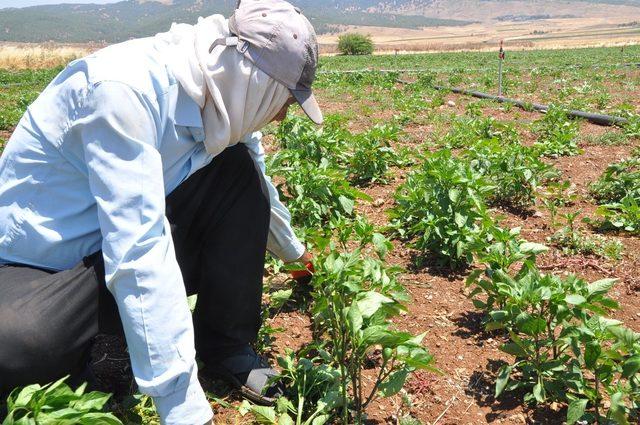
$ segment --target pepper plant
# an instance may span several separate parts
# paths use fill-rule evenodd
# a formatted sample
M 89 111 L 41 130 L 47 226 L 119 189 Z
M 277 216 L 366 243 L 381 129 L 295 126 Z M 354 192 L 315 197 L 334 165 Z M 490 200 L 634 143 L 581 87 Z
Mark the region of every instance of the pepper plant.
M 432 365 L 434 359 L 421 344 L 424 335 L 417 336 L 394 329 L 388 320 L 406 309 L 402 303 L 408 300 L 405 290 L 396 279 L 397 269 L 389 268 L 380 260 L 363 256 L 359 249 L 349 253 L 340 253 L 330 250 L 329 254 L 316 261 L 316 272 L 313 279 L 315 301 L 312 310 L 316 333 L 326 344 L 326 351 L 332 355 L 332 364 L 341 371 L 340 391 L 342 400 L 341 416 L 343 423 L 349 423 L 351 410 L 353 422 L 360 423 L 364 420 L 364 410 L 379 395 L 390 396 L 400 391 L 410 372 L 417 369 L 435 370 Z M 379 352 L 378 371 L 371 388 L 365 390 L 363 375 L 366 363 L 370 362 L 375 352 Z
M 595 315 L 569 330 L 574 357 L 573 364 L 585 371 L 583 378 L 569 387 L 572 391 L 566 396 L 570 402 L 567 419 L 569 425 L 581 420 L 585 420 L 591 423 L 604 424 L 615 422 L 616 424 L 627 425 L 633 420 L 639 420 L 638 411 L 640 405 L 640 335 L 623 326 L 621 322 Z M 608 283 L 601 283 L 595 286 L 602 290 L 608 287 Z
M 36 384 L 12 391 L 7 400 L 7 415 L 1 425 L 59 424 L 78 424 L 91 425 L 95 424 L 110 425 L 122 425 L 121 421 L 111 413 L 104 412 L 104 408 L 112 395 L 96 391 L 85 393 L 86 384 L 82 385 L 74 391 L 65 382 L 68 376 L 57 381 L 43 386 Z
M 494 219 L 490 216 L 485 201 L 495 190 L 486 177 L 479 173 L 466 161 L 456 158 L 450 150 L 442 150 L 427 155 L 420 169 L 408 175 L 406 182 L 398 189 L 395 196 L 396 206 L 389 212 L 391 220 L 390 227 L 399 238 L 411 240 L 413 246 L 425 254 L 433 254 L 441 265 L 456 268 L 471 264 L 475 253 L 481 252 L 489 245 L 490 229 L 495 226 Z
M 571 120 L 568 116 L 565 110 L 559 107 L 552 105 L 546 112 L 544 117 L 534 123 L 535 130 L 538 135 L 538 139 L 535 146 L 543 156 L 551 157 L 570 156 L 579 154 L 581 151 L 578 145 L 579 126 L 577 121 Z

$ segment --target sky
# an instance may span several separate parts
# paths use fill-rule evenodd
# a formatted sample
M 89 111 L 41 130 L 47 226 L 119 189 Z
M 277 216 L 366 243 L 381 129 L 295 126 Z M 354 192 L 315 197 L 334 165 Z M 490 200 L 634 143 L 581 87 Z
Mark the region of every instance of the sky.
M 39 5 L 49 4 L 72 3 L 113 3 L 120 0 L 0 0 L 0 8 L 15 7 L 25 7 Z

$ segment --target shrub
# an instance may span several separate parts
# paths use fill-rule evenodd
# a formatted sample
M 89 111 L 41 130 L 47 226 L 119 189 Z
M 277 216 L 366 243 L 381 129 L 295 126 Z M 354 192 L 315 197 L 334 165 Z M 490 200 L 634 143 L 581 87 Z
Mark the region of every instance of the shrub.
M 369 55 L 373 53 L 374 47 L 371 37 L 368 35 L 364 35 L 353 33 L 340 35 L 338 42 L 338 49 L 342 55 Z
M 595 225 L 604 230 L 620 230 L 636 234 L 640 234 L 640 152 L 636 150 L 632 158 L 621 162 L 610 165 L 597 182 L 593 183 L 590 187 L 591 194 L 601 205 L 596 212 L 604 218 Z
M 609 165 L 600 178 L 589 187 L 590 192 L 597 202 L 601 204 L 613 202 L 620 202 L 625 196 L 630 195 L 640 199 L 640 151 L 637 151 L 632 158 L 616 163 Z
M 554 400 L 568 403 L 567 424 L 573 424 L 580 420 L 598 424 L 615 423 L 626 424 L 636 419 L 640 400 L 640 335 L 623 326 L 621 322 L 606 318 L 607 313 L 618 308 L 618 303 L 607 296 L 616 280 L 610 279 L 589 283 L 574 276 L 561 277 L 542 274 L 537 268 L 535 255 L 544 251 L 527 243 L 514 243 L 512 239 L 509 250 L 511 261 L 501 262 L 489 261 L 486 270 L 473 271 L 466 283 L 475 287 L 470 295 L 476 307 L 486 312 L 485 330 L 503 329 L 510 339 L 500 349 L 515 358 L 514 363 L 503 365 L 498 372 L 495 390 L 496 398 L 506 391 L 525 391 L 525 403 L 541 403 Z M 524 260 L 516 274 L 509 273 L 509 266 L 520 260 Z
M 405 290 L 397 281 L 398 269 L 387 267 L 381 260 L 364 257 L 359 250 L 346 254 L 340 254 L 330 247 L 331 254 L 318 260 L 313 282 L 314 290 L 314 305 L 312 309 L 316 331 L 325 336 L 332 363 L 340 369 L 343 423 L 362 423 L 364 410 L 378 395 L 388 397 L 399 392 L 410 373 L 417 369 L 435 370 L 432 364 L 434 359 L 421 344 L 425 334 L 416 336 L 394 329 L 391 319 L 407 309 L 401 302 L 408 300 Z M 371 386 L 365 384 L 363 373 L 373 354 L 378 348 L 380 356 L 375 365 L 379 371 Z M 355 421 L 348 421 L 348 412 L 352 408 Z M 351 403 L 347 396 L 348 386 L 351 391 Z
M 302 160 L 294 151 L 282 151 L 272 157 L 269 166 L 273 173 L 284 178 L 285 182 L 279 186 L 281 198 L 286 204 L 294 219 L 294 225 L 309 228 L 318 228 L 327 224 L 332 219 L 338 219 L 342 217 L 353 217 L 356 200 L 361 199 L 372 200 L 367 195 L 351 186 L 346 180 L 346 175 L 344 171 L 331 166 L 329 160 L 323 159 L 320 164 Z
M 551 106 L 547 111 L 544 118 L 535 123 L 536 132 L 538 133 L 538 140 L 535 145 L 540 150 L 540 154 L 550 157 L 554 157 L 576 155 L 580 153 L 578 142 L 579 125 L 576 121 L 569 119 L 565 111 L 559 107 Z
M 475 117 L 471 118 L 463 117 L 454 121 L 452 128 L 445 136 L 443 140 L 446 147 L 454 149 L 457 148 L 463 148 L 472 146 L 480 141 L 491 140 L 496 140 L 506 144 L 514 143 L 518 141 L 518 136 L 517 132 L 513 126 L 499 122 L 492 117 L 485 118 Z
M 535 150 L 517 143 L 506 143 L 503 138 L 494 138 L 480 141 L 461 155 L 470 162 L 473 169 L 485 176 L 495 189 L 487 200 L 491 206 L 498 206 L 518 212 L 528 209 L 534 204 L 536 193 L 541 184 L 549 182 L 558 176 L 558 171 L 540 159 Z
M 454 268 L 470 264 L 473 260 L 473 255 L 485 249 L 489 243 L 489 231 L 494 225 L 493 219 L 489 216 L 484 200 L 493 193 L 494 187 L 467 162 L 454 157 L 450 150 L 442 150 L 428 156 L 420 169 L 410 174 L 395 195 L 397 205 L 390 211 L 392 229 L 402 238 L 413 239 L 413 246 L 424 253 L 430 253 L 436 256 L 439 264 Z
M 383 125 L 378 125 L 366 132 L 353 137 L 350 143 L 353 153 L 350 159 L 351 179 L 355 184 L 363 184 L 372 183 L 378 181 L 386 182 L 387 173 L 390 166 L 397 162 L 398 156 L 388 142 L 397 140 L 400 129 L 396 125 L 388 124 Z
M 603 217 L 603 221 L 597 224 L 602 230 L 612 230 L 623 231 L 635 234 L 640 234 L 640 199 L 628 195 L 619 202 L 611 203 L 603 205 L 598 208 L 597 213 Z

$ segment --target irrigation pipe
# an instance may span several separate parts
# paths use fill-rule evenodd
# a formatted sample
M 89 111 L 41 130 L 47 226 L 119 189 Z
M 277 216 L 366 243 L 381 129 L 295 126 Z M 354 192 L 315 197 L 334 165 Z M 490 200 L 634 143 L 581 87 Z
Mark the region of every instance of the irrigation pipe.
M 320 75 L 343 74 L 376 73 L 402 73 L 406 74 L 436 72 L 449 72 L 455 70 L 455 67 L 446 68 L 442 68 L 419 69 L 385 69 L 365 68 L 354 70 L 320 70 L 316 73 Z M 616 63 L 612 64 L 591 64 L 586 65 L 578 64 L 563 66 L 548 66 L 542 65 L 534 67 L 520 68 L 512 64 L 507 65 L 522 71 L 532 71 L 537 69 L 564 70 L 574 68 L 580 69 L 583 68 L 587 69 L 606 68 L 640 67 L 640 63 Z M 491 71 L 495 69 L 491 67 L 486 67 L 482 68 L 466 68 L 463 70 L 472 72 L 483 71 Z
M 482 99 L 486 99 L 496 101 L 500 103 L 506 103 L 511 104 L 525 110 L 534 110 L 540 112 L 546 112 L 550 109 L 548 105 L 526 102 L 515 99 L 500 96 L 496 96 L 481 92 L 467 90 L 459 88 L 452 88 L 440 86 L 434 86 L 435 90 L 450 91 L 454 93 L 470 96 Z M 621 126 L 628 123 L 627 119 L 620 117 L 574 110 L 568 110 L 567 115 L 574 118 L 581 118 L 598 125 L 607 126 Z

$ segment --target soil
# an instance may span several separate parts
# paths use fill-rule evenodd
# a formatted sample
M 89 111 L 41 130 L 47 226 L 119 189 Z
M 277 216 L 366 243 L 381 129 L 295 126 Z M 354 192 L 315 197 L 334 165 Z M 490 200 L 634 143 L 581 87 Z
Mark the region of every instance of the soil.
M 418 372 L 411 377 L 405 387 L 411 401 L 411 407 L 407 407 L 400 396 L 375 401 L 367 411 L 370 424 L 397 424 L 400 418 L 409 413 L 425 424 L 453 425 L 490 423 L 521 424 L 561 424 L 566 416 L 566 406 L 555 404 L 533 407 L 524 406 L 520 395 L 508 395 L 496 401 L 493 396 L 496 370 L 510 357 L 497 349 L 504 340 L 502 334 L 483 332 L 480 316 L 464 293 L 464 274 L 449 273 L 432 267 L 416 268 L 413 260 L 416 253 L 402 243 L 394 242 L 395 248 L 389 255 L 388 263 L 405 268 L 401 278 L 412 298 L 407 312 L 394 321 L 397 327 L 417 334 L 427 332 L 424 343 L 435 356 L 441 374 Z M 611 294 L 621 304 L 621 309 L 612 315 L 640 333 L 640 268 L 638 264 L 640 241 L 637 237 L 618 235 L 625 248 L 622 260 L 613 262 L 593 257 L 563 255 L 554 249 L 541 258 L 542 269 L 558 274 L 575 273 L 590 281 L 611 277 L 620 279 Z M 607 166 L 628 156 L 635 146 L 606 146 L 584 145 L 582 155 L 549 160 L 562 172 L 562 178 L 570 181 L 577 200 L 574 204 L 561 209 L 560 213 L 581 210 L 584 217 L 593 217 L 596 207 L 589 198 L 588 185 L 599 177 Z M 109 337 L 102 337 L 94 353 L 95 369 L 99 383 L 106 390 L 126 395 L 132 388 L 130 368 L 122 341 Z M 297 350 L 311 340 L 310 319 L 299 310 L 278 312 L 269 322 L 272 327 L 287 330 L 275 335 L 272 358 L 288 349 Z M 358 205 L 358 210 L 378 226 L 387 223 L 386 210 L 393 206 L 393 193 L 403 181 L 407 170 L 395 169 L 388 184 L 362 188 L 374 201 Z M 503 216 L 503 226 L 522 227 L 522 236 L 528 240 L 543 243 L 554 232 L 548 211 L 537 205 L 527 216 L 521 216 L 502 211 L 495 212 Z M 486 103 L 483 112 L 500 120 L 513 120 L 516 112 L 517 119 L 529 122 L 539 118 L 537 114 L 514 109 L 506 110 L 497 105 Z M 434 126 L 411 124 L 406 127 L 406 136 L 397 143 L 407 146 L 419 146 L 433 134 Z M 247 423 L 251 420 L 214 401 L 217 423 Z M 214 382 L 207 386 L 218 398 L 237 405 L 241 399 L 225 386 Z M 461 115 L 468 99 L 450 95 L 445 100 L 445 107 Z M 581 122 L 581 135 L 597 135 L 614 130 Z M 336 100 L 322 105 L 325 111 L 350 111 L 353 104 Z M 367 127 L 373 117 L 358 117 L 349 124 L 355 130 Z M 389 111 L 374 111 L 375 119 L 388 119 Z M 533 142 L 534 136 L 524 129 L 523 140 L 527 143 Z M 267 150 L 273 150 L 272 137 L 266 137 Z M 581 224 L 583 232 L 592 233 L 591 229 Z M 455 101 L 455 106 L 446 106 L 449 100 Z M 370 378 L 375 371 L 371 370 L 366 372 Z

